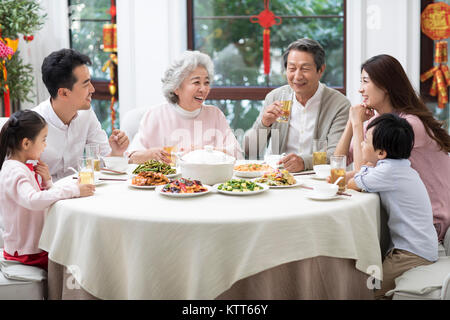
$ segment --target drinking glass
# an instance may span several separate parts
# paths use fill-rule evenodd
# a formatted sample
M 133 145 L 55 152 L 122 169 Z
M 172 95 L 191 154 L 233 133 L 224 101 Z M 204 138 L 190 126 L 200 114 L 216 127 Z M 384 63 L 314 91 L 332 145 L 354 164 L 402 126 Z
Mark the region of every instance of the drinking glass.
M 334 183 L 339 177 L 344 177 L 338 182 L 339 190 L 340 191 L 345 191 L 346 187 L 345 175 L 346 173 L 346 156 L 331 156 L 330 160 L 331 170 L 331 176 L 330 183 Z
M 171 166 L 175 166 L 176 164 L 176 156 L 175 154 L 178 150 L 178 142 L 174 139 L 173 139 L 169 136 L 165 136 L 164 139 L 164 143 L 163 150 L 170 154 L 170 158 L 171 162 L 170 164 Z
M 94 171 L 100 171 L 100 159 L 99 144 L 95 143 L 90 143 L 85 146 L 85 156 L 93 160 Z
M 327 149 L 327 140 L 315 139 L 313 139 L 313 165 L 327 164 L 327 155 L 326 151 Z
M 82 184 L 94 184 L 94 172 L 93 159 L 85 156 L 78 158 L 78 169 L 79 183 Z
M 288 92 L 284 91 L 282 94 L 280 101 L 282 105 L 282 115 L 276 120 L 281 123 L 285 123 L 289 121 L 291 111 L 292 103 L 292 95 Z

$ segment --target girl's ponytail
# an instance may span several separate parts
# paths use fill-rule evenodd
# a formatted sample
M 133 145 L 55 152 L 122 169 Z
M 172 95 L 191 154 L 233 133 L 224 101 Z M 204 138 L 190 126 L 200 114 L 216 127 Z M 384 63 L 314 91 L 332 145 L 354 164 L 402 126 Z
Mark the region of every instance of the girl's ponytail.
M 5 124 L 0 132 L 0 171 L 7 156 L 9 156 L 16 151 L 20 150 L 22 139 L 27 138 L 33 140 L 37 137 L 42 129 L 46 126 L 46 122 L 44 118 L 36 112 L 31 110 L 22 110 L 13 114 Z

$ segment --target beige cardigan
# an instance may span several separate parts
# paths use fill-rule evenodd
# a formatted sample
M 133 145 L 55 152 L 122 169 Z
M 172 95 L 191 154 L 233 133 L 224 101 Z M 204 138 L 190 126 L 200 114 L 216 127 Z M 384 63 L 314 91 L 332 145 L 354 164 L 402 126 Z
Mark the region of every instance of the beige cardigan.
M 280 154 L 286 151 L 286 145 L 289 127 L 289 122 L 285 123 L 274 122 L 271 127 L 264 126 L 261 121 L 264 110 L 275 101 L 279 101 L 282 93 L 286 91 L 293 95 L 293 90 L 288 84 L 272 91 L 267 95 L 262 109 L 257 119 L 251 129 L 246 132 L 243 143 L 246 156 L 250 159 L 263 159 L 270 138 L 272 140 L 272 154 Z M 343 95 L 339 92 L 324 85 L 318 116 L 314 129 L 313 139 L 327 139 L 327 152 L 328 160 L 333 154 L 338 142 L 345 128 L 349 115 L 350 101 Z M 312 154 L 300 154 L 305 164 L 305 170 L 312 169 Z

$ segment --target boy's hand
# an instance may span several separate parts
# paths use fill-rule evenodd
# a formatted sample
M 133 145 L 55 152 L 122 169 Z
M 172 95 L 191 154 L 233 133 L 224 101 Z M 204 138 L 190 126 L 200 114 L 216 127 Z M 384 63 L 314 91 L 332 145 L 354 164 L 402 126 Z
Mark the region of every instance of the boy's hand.
M 35 172 L 41 176 L 43 180 L 43 181 L 47 182 L 47 181 L 51 180 L 51 176 L 47 164 L 38 160 L 38 162 L 36 166 L 35 167 Z
M 84 197 L 91 196 L 93 195 L 95 190 L 95 186 L 91 184 L 80 184 L 78 185 L 80 192 L 80 197 Z

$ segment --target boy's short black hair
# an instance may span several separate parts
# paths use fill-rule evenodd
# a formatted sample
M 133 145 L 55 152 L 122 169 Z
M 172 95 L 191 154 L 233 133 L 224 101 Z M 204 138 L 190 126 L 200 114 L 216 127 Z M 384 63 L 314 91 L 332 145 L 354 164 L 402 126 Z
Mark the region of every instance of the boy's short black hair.
M 414 131 L 408 121 L 395 114 L 387 113 L 376 118 L 368 125 L 367 130 L 374 127 L 372 135 L 373 139 L 372 143 L 375 150 L 384 150 L 387 154 L 386 158 L 395 159 L 409 159 L 414 143 Z
M 42 79 L 52 98 L 57 98 L 57 93 L 59 88 L 65 88 L 72 90 L 73 85 L 77 80 L 73 74 L 73 70 L 80 65 L 91 65 L 92 63 L 89 57 L 73 49 L 61 49 L 61 50 L 53 52 L 44 59 L 41 69 L 42 73 Z

